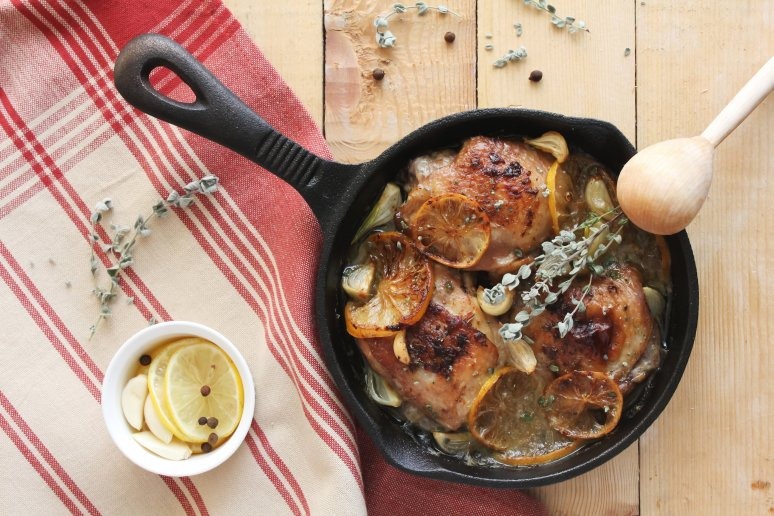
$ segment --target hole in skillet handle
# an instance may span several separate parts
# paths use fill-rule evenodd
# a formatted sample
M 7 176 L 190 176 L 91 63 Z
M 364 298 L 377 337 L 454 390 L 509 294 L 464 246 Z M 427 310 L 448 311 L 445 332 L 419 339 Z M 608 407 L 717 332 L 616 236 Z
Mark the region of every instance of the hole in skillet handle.
M 187 105 L 193 104 L 198 100 L 191 87 L 169 68 L 162 66 L 158 66 L 150 71 L 149 77 L 149 81 L 152 88 L 161 94 L 174 101 Z
M 264 119 L 254 112 L 214 76 L 190 53 L 170 38 L 157 34 L 144 34 L 134 38 L 126 44 L 117 57 L 114 69 L 114 80 L 117 89 L 128 102 L 145 113 L 193 132 L 237 152 L 288 182 L 302 195 L 320 221 L 323 231 L 332 226 L 331 205 L 343 198 L 350 198 L 341 194 L 352 192 L 355 185 L 350 184 L 354 170 L 341 170 L 358 168 L 327 161 L 309 152 L 271 127 Z M 167 68 L 176 74 L 191 90 L 195 96 L 194 102 L 183 102 L 173 99 L 154 88 L 150 79 L 151 72 L 158 67 Z

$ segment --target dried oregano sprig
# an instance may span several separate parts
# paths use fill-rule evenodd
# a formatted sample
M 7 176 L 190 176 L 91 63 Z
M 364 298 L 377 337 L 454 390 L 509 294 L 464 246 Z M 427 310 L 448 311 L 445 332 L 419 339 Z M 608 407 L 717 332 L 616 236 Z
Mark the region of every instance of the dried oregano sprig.
M 385 48 L 394 47 L 397 40 L 393 33 L 388 30 L 388 21 L 393 15 L 405 13 L 410 10 L 416 10 L 418 15 L 422 16 L 433 10 L 437 11 L 440 15 L 451 14 L 459 17 L 461 16 L 444 5 L 434 6 L 430 6 L 424 2 L 420 1 L 411 6 L 400 3 L 393 4 L 391 11 L 376 18 L 374 22 L 376 29 L 376 41 L 380 48 Z
M 628 220 L 622 213 L 619 207 L 607 213 L 590 216 L 587 220 L 569 230 L 563 230 L 553 239 L 542 244 L 543 253 L 532 262 L 521 266 L 515 274 L 508 273 L 504 275 L 500 283 L 490 289 L 486 289 L 484 295 L 495 303 L 504 295 L 504 287 L 513 290 L 534 273 L 535 282 L 530 289 L 523 292 L 521 296 L 524 303 L 524 309 L 516 314 L 513 323 L 504 324 L 499 331 L 504 340 L 517 340 L 522 338 L 522 329 L 530 323 L 533 318 L 544 312 L 547 306 L 557 301 L 560 295 L 566 292 L 579 274 L 585 271 L 590 272 L 589 283 L 583 287 L 581 297 L 571 301 L 575 307 L 556 327 L 563 338 L 573 327 L 575 313 L 586 311 L 583 300 L 590 289 L 592 277 L 601 275 L 604 271 L 596 262 L 614 243 L 618 244 L 622 241 L 621 233 Z M 554 282 L 564 277 L 564 279 L 554 287 Z
M 547 0 L 524 0 L 525 5 L 532 6 L 550 14 L 551 16 L 551 23 L 558 28 L 566 28 L 569 33 L 574 33 L 580 30 L 590 32 L 584 21 L 578 21 L 573 17 L 561 17 L 556 14 L 556 9 L 553 5 L 547 4 Z
M 171 192 L 166 200 L 159 200 L 152 208 L 152 213 L 146 217 L 139 215 L 132 227 L 110 223 L 112 234 L 109 242 L 100 243 L 97 227 L 104 217 L 113 207 L 112 199 L 107 198 L 97 203 L 91 216 L 91 231 L 90 238 L 92 243 L 90 260 L 91 272 L 95 282 L 93 293 L 100 303 L 100 312 L 98 318 L 90 328 L 90 340 L 95 333 L 100 322 L 112 314 L 111 305 L 117 294 L 116 288 L 120 283 L 120 273 L 134 264 L 133 253 L 138 236 L 147 237 L 152 233 L 147 224 L 155 217 L 165 217 L 171 208 L 185 208 L 193 204 L 195 195 L 215 193 L 220 179 L 213 175 L 209 175 L 185 185 L 182 194 L 175 191 Z M 95 249 L 98 245 L 109 256 L 114 256 L 113 264 L 105 269 L 111 282 L 107 288 L 99 287 L 96 276 L 100 265 L 96 257 Z M 156 320 L 151 318 L 151 324 Z
M 494 67 L 499 68 L 505 67 L 509 62 L 514 61 L 512 62 L 519 61 L 527 57 L 527 51 L 524 46 L 520 46 L 517 50 L 510 50 L 502 57 L 496 60 L 493 64 Z

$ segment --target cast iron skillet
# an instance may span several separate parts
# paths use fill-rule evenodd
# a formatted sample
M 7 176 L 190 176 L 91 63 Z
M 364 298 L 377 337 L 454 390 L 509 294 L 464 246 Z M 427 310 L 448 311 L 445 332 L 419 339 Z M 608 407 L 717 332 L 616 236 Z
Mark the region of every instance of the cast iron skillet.
M 571 147 L 585 150 L 616 174 L 635 151 L 623 135 L 609 123 L 530 110 L 490 109 L 464 112 L 436 120 L 407 135 L 375 159 L 360 165 L 344 165 L 319 158 L 273 129 L 245 105 L 182 47 L 162 35 L 142 35 L 127 43 L 115 63 L 115 86 L 127 101 L 148 114 L 194 132 L 234 150 L 290 183 L 307 201 L 320 223 L 324 240 L 317 278 L 316 303 L 317 328 L 326 364 L 351 411 L 390 463 L 409 472 L 438 479 L 485 486 L 525 488 L 563 481 L 594 468 L 615 456 L 636 440 L 661 413 L 678 385 L 692 348 L 698 316 L 698 281 L 692 251 L 685 231 L 668 238 L 674 291 L 669 310 L 666 337 L 668 352 L 660 370 L 652 376 L 637 403 L 639 409 L 626 412 L 614 432 L 553 463 L 525 468 L 467 466 L 451 457 L 429 452 L 419 435 L 411 435 L 367 397 L 364 388 L 363 362 L 353 340 L 346 332 L 341 315 L 342 299 L 339 289 L 340 276 L 351 238 L 386 184 L 413 158 L 433 149 L 458 145 L 466 138 L 476 135 L 538 135 L 550 129 L 562 133 Z M 159 65 L 174 71 L 197 95 L 194 103 L 179 103 L 159 93 L 149 83 L 149 73 Z

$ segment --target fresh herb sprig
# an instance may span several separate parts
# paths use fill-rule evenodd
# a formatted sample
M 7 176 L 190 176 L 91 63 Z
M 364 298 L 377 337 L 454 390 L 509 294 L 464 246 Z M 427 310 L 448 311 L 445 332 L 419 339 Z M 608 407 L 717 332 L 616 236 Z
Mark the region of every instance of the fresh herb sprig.
M 181 194 L 173 190 L 165 200 L 160 200 L 152 206 L 152 211 L 147 217 L 139 216 L 132 227 L 110 223 L 112 234 L 109 241 L 101 243 L 97 228 L 107 213 L 113 209 L 112 199 L 106 198 L 96 204 L 90 219 L 91 225 L 91 246 L 90 265 L 94 283 L 93 293 L 100 303 L 99 314 L 95 322 L 90 328 L 90 340 L 94 335 L 101 321 L 112 315 L 111 305 L 116 297 L 121 278 L 121 272 L 131 267 L 134 262 L 134 249 L 139 237 L 146 237 L 152 234 L 148 224 L 155 217 L 164 217 L 172 208 L 186 208 L 192 204 L 196 195 L 208 195 L 217 191 L 219 180 L 215 175 L 208 175 L 200 179 L 188 183 Z M 97 245 L 109 257 L 113 257 L 112 264 L 105 269 L 110 280 L 108 287 L 102 287 L 98 284 L 97 275 L 100 265 L 95 252 Z M 151 324 L 156 320 L 152 317 Z
M 392 32 L 388 30 L 388 19 L 396 15 L 405 13 L 411 10 L 416 10 L 419 16 L 423 16 L 432 10 L 436 11 L 441 15 L 451 14 L 455 16 L 460 17 L 458 13 L 451 11 L 446 5 L 431 6 L 424 2 L 420 1 L 411 6 L 400 3 L 393 4 L 391 12 L 378 16 L 374 21 L 374 25 L 376 29 L 376 41 L 379 47 L 384 48 L 394 47 L 396 43 L 397 39 Z
M 556 27 L 562 29 L 567 29 L 569 33 L 574 33 L 580 30 L 590 32 L 584 21 L 577 20 L 573 17 L 568 16 L 564 17 L 557 15 L 556 8 L 545 0 L 524 0 L 524 4 L 543 11 L 551 15 L 551 23 Z
M 515 274 L 506 273 L 499 284 L 485 290 L 484 295 L 496 299 L 503 295 L 503 287 L 513 291 L 525 280 L 534 274 L 534 284 L 521 295 L 525 307 L 515 315 L 513 323 L 504 324 L 498 331 L 505 341 L 522 339 L 522 330 L 536 317 L 545 311 L 546 307 L 557 301 L 560 295 L 566 292 L 578 275 L 585 271 L 590 272 L 589 283 L 582 288 L 580 298 L 570 300 L 575 307 L 556 326 L 562 338 L 573 328 L 575 314 L 585 312 L 584 298 L 590 290 L 592 277 L 601 275 L 605 270 L 595 262 L 604 255 L 612 245 L 622 242 L 621 233 L 628 220 L 617 207 L 609 212 L 588 217 L 585 221 L 569 230 L 563 230 L 550 241 L 543 242 L 542 247 L 543 253 L 535 258 L 531 263 L 522 265 Z M 555 287 L 554 282 L 563 279 Z

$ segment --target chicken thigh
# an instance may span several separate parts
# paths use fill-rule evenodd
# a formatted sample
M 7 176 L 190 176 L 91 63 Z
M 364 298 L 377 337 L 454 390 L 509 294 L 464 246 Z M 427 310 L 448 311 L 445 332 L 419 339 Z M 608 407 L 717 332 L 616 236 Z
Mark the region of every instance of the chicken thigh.
M 608 270 L 609 277 L 595 278 L 588 292 L 584 298 L 585 312 L 575 314 L 575 323 L 564 339 L 559 336 L 556 324 L 575 308 L 570 299 L 581 299 L 582 286 L 571 287 L 554 305 L 531 321 L 523 333 L 534 341 L 533 348 L 539 363 L 557 366 L 561 375 L 575 370 L 598 371 L 605 372 L 616 381 L 624 394 L 632 388 L 634 383 L 643 379 L 644 375 L 630 373 L 651 343 L 656 342 L 656 348 L 648 354 L 648 361 L 658 363 L 658 331 L 644 296 L 639 272 L 629 265 Z
M 488 316 L 482 313 L 475 299 L 475 293 L 463 284 L 461 272 L 435 264 L 435 293 L 426 313 L 418 323 L 406 329 L 406 345 L 410 359 L 408 364 L 400 363 L 393 350 L 393 338 L 358 339 L 357 343 L 372 369 L 386 380 L 406 403 L 411 404 L 447 430 L 456 430 L 465 423 L 471 404 L 498 361 L 499 352 L 493 341 L 492 328 Z
M 546 176 L 553 162 L 553 157 L 518 141 L 479 136 L 467 140 L 457 155 L 450 151 L 436 153 L 416 159 L 409 165 L 408 199 L 397 215 L 399 221 L 403 220 L 408 228 L 411 224 L 413 216 L 425 201 L 434 196 L 449 193 L 458 193 L 475 200 L 488 215 L 491 226 L 491 236 L 488 249 L 472 270 L 507 271 L 517 263 L 521 255 L 539 246 L 551 234 L 551 218 L 546 195 Z

